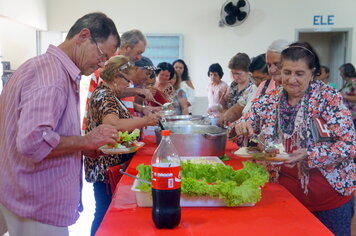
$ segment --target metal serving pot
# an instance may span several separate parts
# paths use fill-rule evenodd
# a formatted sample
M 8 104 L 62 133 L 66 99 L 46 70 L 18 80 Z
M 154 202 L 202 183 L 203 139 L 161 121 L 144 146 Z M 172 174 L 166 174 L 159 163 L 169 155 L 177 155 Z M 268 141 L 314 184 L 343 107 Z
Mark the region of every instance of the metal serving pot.
M 162 122 L 180 122 L 175 124 L 192 124 L 211 125 L 216 125 L 219 119 L 220 118 L 211 116 L 205 115 L 176 115 L 172 116 L 165 116 L 161 118 Z
M 208 125 L 192 124 L 188 124 L 182 125 L 175 122 L 167 122 L 164 124 L 164 128 L 171 131 L 171 139 L 178 152 L 179 156 L 219 156 L 224 155 L 225 151 L 227 135 L 227 130 L 216 126 Z M 161 129 L 155 129 L 156 138 L 156 142 L 159 143 L 161 139 Z
M 166 122 L 183 121 L 187 121 L 196 122 L 194 123 L 202 122 L 205 118 L 204 116 L 200 115 L 176 115 L 174 116 L 166 116 L 161 120 L 164 120 Z

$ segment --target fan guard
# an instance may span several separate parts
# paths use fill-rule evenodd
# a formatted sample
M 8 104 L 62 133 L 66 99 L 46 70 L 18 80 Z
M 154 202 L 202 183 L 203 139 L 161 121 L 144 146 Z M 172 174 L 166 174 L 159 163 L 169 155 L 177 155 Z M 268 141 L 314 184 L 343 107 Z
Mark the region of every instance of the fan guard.
M 220 13 L 221 19 L 219 23 L 221 27 L 222 26 L 224 25 L 233 27 L 241 24 L 246 20 L 249 14 L 250 10 L 250 6 L 248 1 L 246 0 L 227 0 L 223 5 L 221 9 L 221 15 Z

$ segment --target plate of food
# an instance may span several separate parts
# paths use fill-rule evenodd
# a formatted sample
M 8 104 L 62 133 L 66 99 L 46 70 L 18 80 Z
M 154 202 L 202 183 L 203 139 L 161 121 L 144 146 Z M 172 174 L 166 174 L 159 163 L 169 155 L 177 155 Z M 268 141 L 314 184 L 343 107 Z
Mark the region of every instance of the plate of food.
M 138 138 L 140 134 L 140 129 L 136 129 L 130 133 L 127 131 L 123 132 L 119 131 L 118 133 L 118 137 L 117 142 L 115 145 L 108 144 L 103 146 L 99 148 L 103 153 L 108 154 L 126 154 L 136 152 L 137 150 L 145 145 L 145 144 L 146 143 L 137 141 L 137 137 Z
M 278 149 L 276 149 L 271 152 L 267 152 L 258 148 L 259 147 L 243 147 L 232 153 L 235 155 L 244 158 L 248 159 L 252 159 L 261 161 L 280 162 L 291 160 L 289 154 L 285 152 L 284 146 L 281 144 L 277 144 Z

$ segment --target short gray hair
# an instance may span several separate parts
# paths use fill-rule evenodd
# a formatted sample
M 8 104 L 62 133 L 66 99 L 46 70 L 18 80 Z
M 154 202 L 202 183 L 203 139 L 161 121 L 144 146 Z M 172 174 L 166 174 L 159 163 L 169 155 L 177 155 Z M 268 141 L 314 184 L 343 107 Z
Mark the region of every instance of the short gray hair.
M 267 51 L 280 53 L 285 49 L 289 47 L 288 46 L 292 43 L 288 40 L 284 39 L 276 39 L 278 40 L 274 40 L 268 48 Z
M 143 42 L 145 46 L 147 45 L 147 41 L 146 38 L 140 30 L 134 29 L 133 30 L 127 31 L 122 34 L 121 39 L 121 47 L 125 47 L 123 46 L 128 45 L 131 47 L 133 47 L 136 45 L 141 41 Z

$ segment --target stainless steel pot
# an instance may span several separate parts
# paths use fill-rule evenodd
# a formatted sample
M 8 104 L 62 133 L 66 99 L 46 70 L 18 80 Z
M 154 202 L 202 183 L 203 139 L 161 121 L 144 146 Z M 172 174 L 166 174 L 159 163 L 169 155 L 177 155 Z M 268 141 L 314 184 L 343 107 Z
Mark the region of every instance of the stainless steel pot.
M 166 129 L 171 131 L 171 139 L 178 152 L 179 156 L 219 156 L 224 155 L 225 151 L 227 135 L 227 130 L 216 126 L 208 125 L 193 124 L 189 125 L 181 125 L 174 122 L 166 122 L 164 125 Z M 159 143 L 161 139 L 161 129 L 157 128 L 155 131 L 156 137 L 156 142 Z
M 202 121 L 206 118 L 204 116 L 200 115 L 176 115 L 174 116 L 166 116 L 162 119 L 166 122 L 183 121 L 189 121 L 197 123 Z

